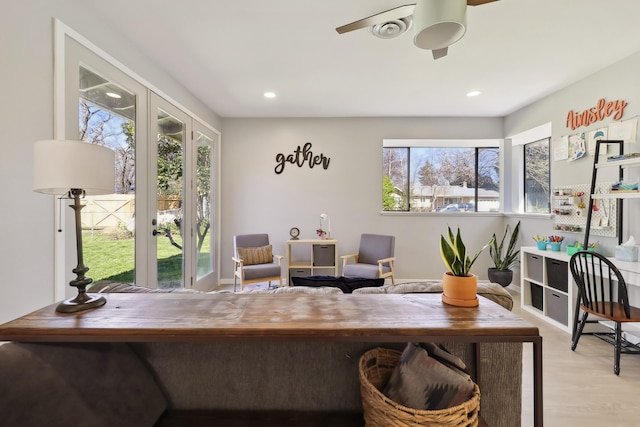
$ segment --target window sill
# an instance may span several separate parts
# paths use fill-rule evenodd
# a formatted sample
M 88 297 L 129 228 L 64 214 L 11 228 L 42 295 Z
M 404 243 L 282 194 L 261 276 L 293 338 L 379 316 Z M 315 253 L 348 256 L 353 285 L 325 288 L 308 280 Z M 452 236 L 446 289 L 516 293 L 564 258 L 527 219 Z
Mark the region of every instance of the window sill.
M 398 216 L 403 217 L 422 216 L 447 217 L 489 217 L 504 216 L 504 213 L 500 212 L 417 212 L 395 211 L 380 211 L 381 216 Z

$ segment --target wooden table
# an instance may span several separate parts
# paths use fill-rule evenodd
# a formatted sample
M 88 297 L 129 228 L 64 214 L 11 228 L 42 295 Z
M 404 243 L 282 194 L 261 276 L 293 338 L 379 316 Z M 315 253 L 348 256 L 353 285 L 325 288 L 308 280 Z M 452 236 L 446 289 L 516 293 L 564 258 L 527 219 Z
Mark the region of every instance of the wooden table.
M 279 296 L 255 294 L 159 294 L 107 294 L 108 303 L 100 308 L 83 312 L 66 314 L 56 312 L 54 304 L 0 326 L 0 341 L 47 342 L 151 342 L 284 341 L 407 342 L 418 341 L 479 343 L 490 342 L 533 342 L 534 400 L 534 424 L 542 427 L 542 338 L 537 327 L 489 300 L 482 298 L 478 307 L 470 308 L 453 307 L 442 303 L 440 294 L 366 295 L 329 295 L 285 294 Z

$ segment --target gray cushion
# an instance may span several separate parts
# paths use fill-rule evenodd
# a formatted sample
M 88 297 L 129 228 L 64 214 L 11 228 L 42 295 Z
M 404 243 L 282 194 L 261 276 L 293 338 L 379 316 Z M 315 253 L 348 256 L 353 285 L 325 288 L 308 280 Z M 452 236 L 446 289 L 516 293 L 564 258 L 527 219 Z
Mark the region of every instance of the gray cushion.
M 87 292 L 94 293 L 201 293 L 201 291 L 191 289 L 179 288 L 157 289 L 153 289 L 142 286 L 139 286 L 128 283 L 102 281 L 91 285 Z
M 297 286 L 292 287 L 284 287 L 273 289 L 258 289 L 249 291 L 245 291 L 242 293 L 261 294 L 343 294 L 342 290 L 338 288 L 334 287 L 315 287 Z
M 269 239 L 268 234 L 263 233 L 261 234 L 256 234 L 234 235 L 234 249 L 240 247 L 246 248 L 249 247 L 259 247 L 269 245 Z
M 167 400 L 146 365 L 126 343 L 52 344 L 8 343 L 0 346 L 0 377 L 3 385 L 0 403 L 1 424 L 9 426 L 92 426 L 96 427 L 127 426 L 153 426 L 167 407 Z
M 378 260 L 394 256 L 395 236 L 370 234 L 362 234 L 360 242 L 359 251 L 358 263 L 369 264 L 373 264 L 377 265 Z
M 376 288 L 363 288 L 354 290 L 353 294 L 389 293 L 394 294 L 417 293 L 442 293 L 442 286 L 441 281 L 426 281 L 422 282 L 411 282 L 392 285 L 388 285 Z M 500 284 L 485 282 L 479 282 L 478 287 L 477 294 L 493 301 L 511 311 L 513 307 L 513 298 Z
M 378 263 L 374 264 L 352 263 L 353 264 L 348 264 L 343 267 L 343 276 L 367 278 L 370 279 L 377 278 L 379 270 L 378 267 Z M 390 270 L 386 265 L 383 269 L 383 273 L 390 271 Z
M 258 279 L 258 278 L 273 277 L 281 276 L 281 266 L 277 263 L 271 263 L 269 264 L 261 264 L 245 266 L 243 268 L 245 280 Z

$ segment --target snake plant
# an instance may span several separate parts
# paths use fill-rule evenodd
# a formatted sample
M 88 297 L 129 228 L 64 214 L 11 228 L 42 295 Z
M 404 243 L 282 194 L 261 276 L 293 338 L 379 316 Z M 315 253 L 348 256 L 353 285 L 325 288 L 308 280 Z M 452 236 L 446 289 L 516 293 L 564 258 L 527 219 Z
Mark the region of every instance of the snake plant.
M 510 226 L 507 224 L 505 232 L 499 244 L 494 232 L 493 237 L 489 250 L 496 269 L 501 270 L 508 270 L 517 263 L 520 250 L 516 250 L 519 232 L 520 222 L 518 222 L 513 231 L 509 240 L 509 243 L 505 251 L 504 244 L 506 239 L 510 232 Z
M 460 230 L 458 227 L 457 232 L 454 236 L 450 226 L 448 226 L 448 240 L 441 234 L 440 243 L 440 253 L 443 261 L 453 276 L 458 276 L 465 277 L 469 275 L 472 266 L 482 251 L 492 243 L 493 239 L 485 245 L 471 258 L 467 253 L 467 249 L 461 237 Z

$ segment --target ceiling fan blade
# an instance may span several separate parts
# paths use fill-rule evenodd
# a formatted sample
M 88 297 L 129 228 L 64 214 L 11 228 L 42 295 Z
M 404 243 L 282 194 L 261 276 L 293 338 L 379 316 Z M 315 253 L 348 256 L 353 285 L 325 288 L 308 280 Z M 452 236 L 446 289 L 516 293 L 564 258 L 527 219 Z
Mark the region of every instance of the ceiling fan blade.
M 368 17 L 345 25 L 337 28 L 336 31 L 341 34 L 359 29 L 364 28 L 394 20 L 400 19 L 412 15 L 415 5 L 416 4 L 407 4 Z
M 432 50 L 433 58 L 435 60 L 436 60 L 445 56 L 448 54 L 448 47 L 444 47 L 444 48 Z
M 492 2 L 497 1 L 499 0 L 467 0 L 467 4 L 470 6 L 477 6 Z

